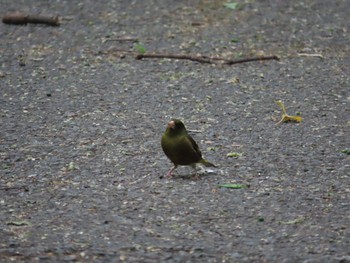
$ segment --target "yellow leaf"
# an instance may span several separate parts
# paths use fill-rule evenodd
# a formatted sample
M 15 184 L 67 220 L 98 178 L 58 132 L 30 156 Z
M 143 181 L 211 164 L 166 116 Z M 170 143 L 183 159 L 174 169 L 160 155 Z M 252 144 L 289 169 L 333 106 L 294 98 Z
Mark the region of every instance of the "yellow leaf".
M 276 124 L 279 124 L 283 122 L 301 122 L 303 118 L 299 116 L 291 116 L 286 113 L 286 110 L 284 104 L 281 100 L 277 100 L 279 101 L 276 101 L 277 105 L 282 109 L 282 117 L 280 121 Z
M 302 121 L 302 117 L 298 116 L 293 116 L 285 115 L 284 118 L 284 122 L 292 121 L 296 122 L 300 122 Z
M 227 154 L 226 157 L 237 158 L 237 157 L 241 157 L 242 155 L 242 153 L 232 152 L 231 152 Z
M 279 101 L 276 101 L 277 105 L 282 109 L 282 113 L 285 115 L 287 115 L 286 110 L 284 104 L 281 100 L 277 100 Z

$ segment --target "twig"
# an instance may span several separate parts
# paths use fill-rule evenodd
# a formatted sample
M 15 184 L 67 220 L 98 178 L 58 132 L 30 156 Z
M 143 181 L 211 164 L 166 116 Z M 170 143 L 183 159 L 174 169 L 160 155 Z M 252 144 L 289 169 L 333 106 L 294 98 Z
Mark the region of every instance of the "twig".
M 103 43 L 112 41 L 125 42 L 136 42 L 140 41 L 136 38 L 128 37 L 120 37 L 118 38 L 106 38 L 102 41 L 105 42 Z
M 276 55 L 270 56 L 263 56 L 247 58 L 235 60 L 228 59 L 220 57 L 211 57 L 200 55 L 183 54 L 161 53 L 140 53 L 136 51 L 131 50 L 119 49 L 114 48 L 107 51 L 99 51 L 98 54 L 107 54 L 111 52 L 117 52 L 135 55 L 135 59 L 140 60 L 144 58 L 166 58 L 170 59 L 189 60 L 199 62 L 199 63 L 216 64 L 222 63 L 223 64 L 230 65 L 255 61 L 272 60 L 280 60 Z
M 26 192 L 30 191 L 29 190 L 27 186 L 23 185 L 21 186 L 15 186 L 5 187 L 7 186 L 3 187 L 0 187 L 0 190 L 6 191 L 17 190 L 22 190 Z
M 144 54 L 137 54 L 135 58 L 137 59 L 150 58 L 160 58 L 179 59 L 183 59 L 187 60 L 196 61 L 202 63 L 216 64 L 219 62 L 217 61 L 222 61 L 223 64 L 230 65 L 241 63 L 256 61 L 271 60 L 278 60 L 280 59 L 276 56 L 264 56 L 248 58 L 244 59 L 234 60 L 229 60 L 224 58 L 216 57 L 199 56 L 187 55 L 170 54 L 152 53 Z
M 255 57 L 243 59 L 237 60 L 225 60 L 224 64 L 231 65 L 241 63 L 256 61 L 271 60 L 278 60 L 280 59 L 276 56 L 261 56 L 259 57 Z
M 214 63 L 213 58 L 204 57 L 202 56 L 184 55 L 172 54 L 150 53 L 148 53 L 143 54 L 137 54 L 135 58 L 139 60 L 145 58 L 161 58 L 178 59 L 196 61 L 202 63 L 207 63 L 211 64 Z
M 11 13 L 7 14 L 3 17 L 2 22 L 6 24 L 20 25 L 24 25 L 29 23 L 38 24 L 44 24 L 52 26 L 59 26 L 59 23 L 58 16 L 53 16 L 33 15 L 29 15 L 24 13 L 14 12 L 16 13 Z

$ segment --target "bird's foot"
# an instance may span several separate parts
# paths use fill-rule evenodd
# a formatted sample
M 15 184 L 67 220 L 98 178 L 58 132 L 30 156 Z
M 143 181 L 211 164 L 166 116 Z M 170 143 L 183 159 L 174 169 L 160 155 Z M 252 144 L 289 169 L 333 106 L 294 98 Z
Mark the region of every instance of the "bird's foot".
M 172 178 L 173 177 L 172 173 L 177 167 L 177 165 L 176 165 L 170 170 L 169 171 L 167 174 L 167 177 L 171 177 Z

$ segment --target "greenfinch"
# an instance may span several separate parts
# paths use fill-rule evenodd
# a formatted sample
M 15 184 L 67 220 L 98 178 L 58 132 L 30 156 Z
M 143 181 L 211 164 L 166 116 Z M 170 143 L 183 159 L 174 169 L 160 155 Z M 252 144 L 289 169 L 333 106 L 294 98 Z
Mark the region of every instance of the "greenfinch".
M 178 165 L 189 165 L 195 168 L 196 163 L 200 163 L 207 167 L 214 167 L 216 166 L 201 157 L 202 155 L 197 144 L 192 137 L 188 134 L 186 129 L 183 123 L 178 119 L 171 119 L 168 124 L 166 130 L 162 136 L 161 141 L 161 145 L 163 150 L 165 154 L 170 160 L 174 165 L 167 174 L 167 176 L 172 176 L 172 172 L 176 169 Z

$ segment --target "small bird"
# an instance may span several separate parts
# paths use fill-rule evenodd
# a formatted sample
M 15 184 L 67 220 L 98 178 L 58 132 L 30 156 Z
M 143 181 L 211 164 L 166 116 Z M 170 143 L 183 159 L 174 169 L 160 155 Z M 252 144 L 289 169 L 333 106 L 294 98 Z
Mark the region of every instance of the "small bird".
M 168 124 L 166 130 L 162 136 L 161 141 L 161 145 L 163 150 L 165 154 L 170 160 L 174 165 L 167 174 L 167 176 L 172 176 L 172 172 L 176 169 L 178 165 L 189 165 L 195 168 L 195 164 L 198 163 L 202 164 L 207 167 L 216 167 L 215 165 L 202 158 L 202 155 L 197 144 L 192 137 L 188 134 L 186 129 L 183 123 L 178 119 L 171 119 Z

